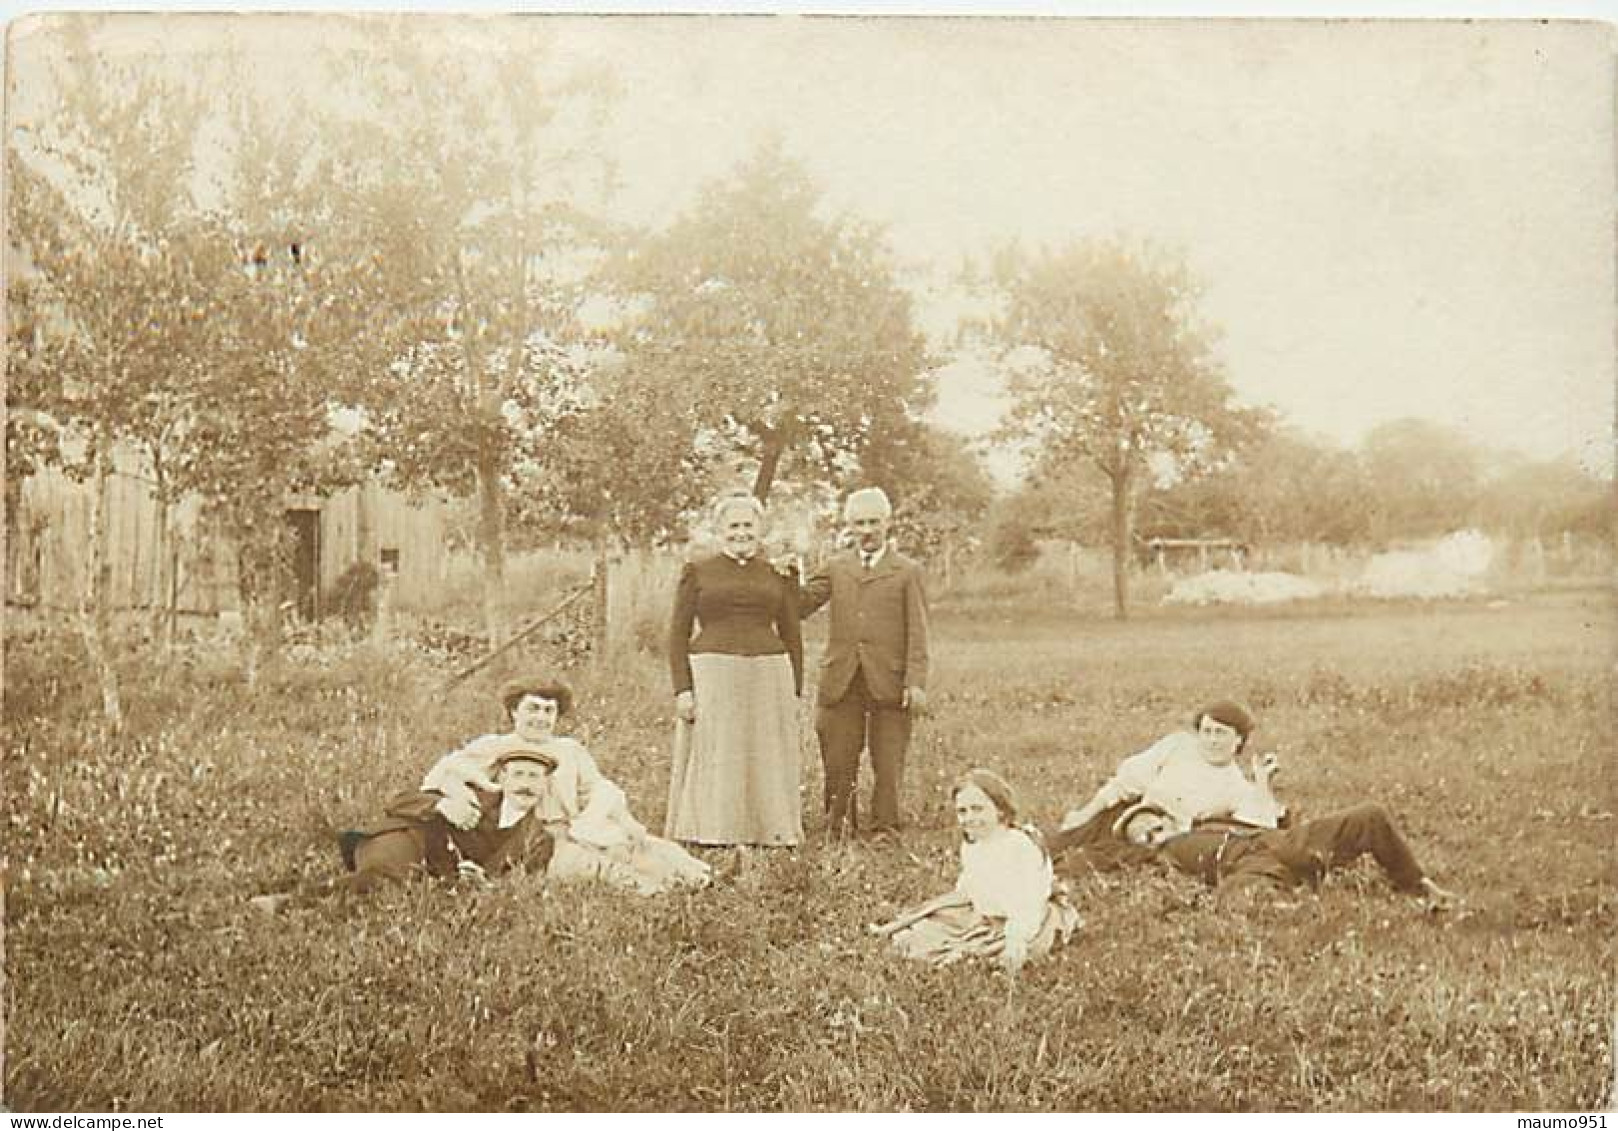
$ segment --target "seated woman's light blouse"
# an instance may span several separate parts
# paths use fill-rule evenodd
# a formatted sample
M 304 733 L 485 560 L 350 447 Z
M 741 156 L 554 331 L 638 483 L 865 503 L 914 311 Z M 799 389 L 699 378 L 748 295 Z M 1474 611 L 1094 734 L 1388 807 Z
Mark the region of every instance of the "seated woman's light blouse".
M 1212 765 L 1204 758 L 1198 738 L 1189 732 L 1175 732 L 1121 763 L 1113 779 L 1102 788 L 1107 805 L 1136 798 L 1155 805 L 1186 823 L 1223 816 L 1264 828 L 1276 828 L 1286 810 L 1268 790 L 1253 783 L 1235 763 L 1219 766 Z
M 1040 846 L 1025 831 L 1002 825 L 982 841 L 964 841 L 961 848 L 961 873 L 955 890 L 971 900 L 974 909 L 981 915 L 1005 919 L 1006 940 L 1031 941 L 1042 927 L 1052 892 L 1053 876 L 1051 862 Z

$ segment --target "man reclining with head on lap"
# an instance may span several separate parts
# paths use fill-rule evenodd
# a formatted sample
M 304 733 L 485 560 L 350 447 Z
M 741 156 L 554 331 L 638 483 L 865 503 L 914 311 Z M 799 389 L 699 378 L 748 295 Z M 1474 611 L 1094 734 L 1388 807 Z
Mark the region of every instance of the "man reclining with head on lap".
M 1271 788 L 1279 764 L 1273 754 L 1257 759 L 1251 780 L 1236 762 L 1256 725 L 1250 713 L 1238 704 L 1224 701 L 1200 709 L 1193 717 L 1192 732 L 1175 732 L 1122 763 L 1116 773 L 1086 804 L 1066 814 L 1060 831 L 1048 840 L 1049 850 L 1071 870 L 1086 865 L 1103 868 L 1157 855 L 1213 886 L 1249 891 L 1255 886 L 1317 886 L 1327 871 L 1370 853 L 1398 889 L 1424 898 L 1432 905 L 1447 904 L 1456 898 L 1427 878 L 1383 807 L 1367 803 L 1308 822 L 1293 822 Z

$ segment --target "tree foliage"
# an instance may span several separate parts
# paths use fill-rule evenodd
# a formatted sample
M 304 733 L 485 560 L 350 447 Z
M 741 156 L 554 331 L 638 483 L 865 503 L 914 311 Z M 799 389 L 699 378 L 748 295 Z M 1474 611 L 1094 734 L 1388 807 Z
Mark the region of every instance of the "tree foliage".
M 655 381 L 689 413 L 688 441 L 734 447 L 758 460 L 753 492 L 764 500 L 789 453 L 829 481 L 851 473 L 876 439 L 906 429 L 931 401 L 924 343 L 913 324 L 910 298 L 895 281 L 885 248 L 876 230 L 852 219 L 826 217 L 809 174 L 774 146 L 765 146 L 729 177 L 705 187 L 696 201 L 669 229 L 646 240 L 623 259 L 618 277 L 628 296 L 623 351 L 643 382 Z
M 488 42 L 476 53 L 428 42 L 409 27 L 393 27 L 382 64 L 351 92 L 355 108 L 337 133 L 346 143 L 334 177 L 379 268 L 361 282 L 371 308 L 386 312 L 387 324 L 369 327 L 363 356 L 354 358 L 348 389 L 364 413 L 378 468 L 402 485 L 476 497 L 490 632 L 497 633 L 492 601 L 503 578 L 508 501 L 512 488 L 561 472 L 552 464 L 561 422 L 591 402 L 590 375 L 603 347 L 578 316 L 592 292 L 592 268 L 612 236 L 577 203 L 599 193 L 609 170 L 584 152 L 608 92 L 595 76 L 573 74 L 538 41 Z
M 1200 291 L 1182 262 L 1156 250 L 1113 241 L 1079 243 L 1029 256 L 1008 251 L 995 266 L 1004 304 L 993 330 L 1006 351 L 1012 401 L 1003 435 L 1033 442 L 1035 472 L 1053 473 L 1070 464 L 1087 463 L 1102 472 L 1110 486 L 1115 612 L 1127 616 L 1129 563 L 1136 496 L 1150 475 L 1188 478 L 1214 465 L 1265 429 L 1266 414 L 1237 406 L 1196 308 Z

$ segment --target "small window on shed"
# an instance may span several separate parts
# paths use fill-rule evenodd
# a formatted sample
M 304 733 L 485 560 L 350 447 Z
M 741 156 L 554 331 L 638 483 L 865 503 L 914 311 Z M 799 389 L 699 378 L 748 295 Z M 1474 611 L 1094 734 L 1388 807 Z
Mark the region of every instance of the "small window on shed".
M 398 548 L 390 547 L 380 548 L 380 565 L 382 570 L 389 575 L 397 576 L 400 568 L 400 552 Z

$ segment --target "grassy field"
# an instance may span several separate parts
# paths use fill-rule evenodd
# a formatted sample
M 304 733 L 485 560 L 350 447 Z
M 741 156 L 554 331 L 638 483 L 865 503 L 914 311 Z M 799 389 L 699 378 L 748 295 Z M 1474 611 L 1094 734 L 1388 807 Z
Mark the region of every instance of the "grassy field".
M 440 752 L 499 723 L 486 680 L 441 696 L 434 672 L 398 657 L 363 653 L 271 671 L 251 694 L 220 661 L 130 662 L 131 725 L 116 741 L 101 737 L 70 646 L 44 638 L 12 649 L 6 669 L 6 1103 L 18 1110 L 355 1109 L 1590 1109 L 1612 1102 L 1617 913 L 1610 679 L 1612 607 L 1593 590 L 1512 602 L 1322 607 L 1288 613 L 1156 612 L 1129 623 L 1011 609 L 937 615 L 935 709 L 913 744 L 906 800 L 916 827 L 901 842 L 831 851 L 819 845 L 760 857 L 715 891 L 650 901 L 599 889 L 544 890 L 524 878 L 482 893 L 421 884 L 357 906 L 334 903 L 269 919 L 248 908 L 247 896 L 336 871 L 330 831 L 364 819 Z M 1372 798 L 1391 807 L 1431 873 L 1469 898 L 1462 911 L 1428 917 L 1365 869 L 1334 877 L 1320 893 L 1233 914 L 1192 881 L 1151 872 L 1086 880 L 1074 892 L 1088 923 L 1075 945 L 1012 982 L 985 968 L 931 973 L 890 958 L 862 926 L 953 882 L 955 844 L 944 783 L 974 763 L 1005 771 L 1041 822 L 1087 796 L 1113 766 L 1217 694 L 1245 698 L 1262 718 L 1257 744 L 1282 756 L 1281 790 L 1305 815 Z M 573 674 L 581 706 L 572 723 L 650 826 L 660 824 L 667 779 L 668 695 L 661 661 L 643 654 Z M 819 771 L 806 733 L 805 807 L 818 800 Z

